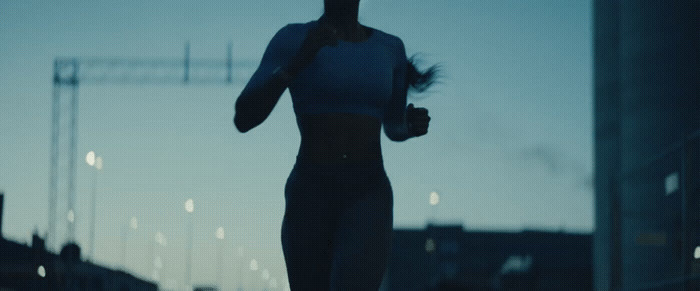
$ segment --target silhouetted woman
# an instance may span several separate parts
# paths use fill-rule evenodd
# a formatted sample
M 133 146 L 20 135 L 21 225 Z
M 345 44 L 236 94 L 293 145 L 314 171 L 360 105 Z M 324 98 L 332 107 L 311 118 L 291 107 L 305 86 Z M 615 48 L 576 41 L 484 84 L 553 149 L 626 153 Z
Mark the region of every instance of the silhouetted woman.
M 236 101 L 234 122 L 239 132 L 245 132 L 265 121 L 285 89 L 289 88 L 302 140 L 295 164 L 286 182 L 284 193 L 286 204 L 281 233 L 282 244 L 291 290 L 378 290 L 387 264 L 393 225 L 393 195 L 391 186 L 384 169 L 380 145 L 381 126 L 389 139 L 399 141 L 426 134 L 430 118 L 426 109 L 405 105 L 409 84 L 420 90 L 432 83 L 435 66 L 422 73 L 407 59 L 402 41 L 397 37 L 360 24 L 358 20 L 359 0 L 324 0 L 325 13 L 317 20 L 305 23 L 289 24 L 279 30 L 270 41 L 259 66 Z

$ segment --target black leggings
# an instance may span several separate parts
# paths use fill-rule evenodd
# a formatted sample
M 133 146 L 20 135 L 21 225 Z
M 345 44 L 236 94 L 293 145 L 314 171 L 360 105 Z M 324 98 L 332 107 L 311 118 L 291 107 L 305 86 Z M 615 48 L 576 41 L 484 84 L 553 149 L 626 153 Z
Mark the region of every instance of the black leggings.
M 291 290 L 378 290 L 387 265 L 391 244 L 393 220 L 393 192 L 382 163 L 363 164 L 325 165 L 307 164 L 297 160 L 285 186 L 286 207 L 281 232 L 282 244 Z

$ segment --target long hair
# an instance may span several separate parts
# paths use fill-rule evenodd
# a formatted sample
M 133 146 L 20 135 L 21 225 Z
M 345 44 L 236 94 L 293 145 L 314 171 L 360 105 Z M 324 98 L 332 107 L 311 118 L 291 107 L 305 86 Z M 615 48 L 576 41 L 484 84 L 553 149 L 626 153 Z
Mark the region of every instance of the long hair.
M 436 80 L 442 75 L 438 75 L 441 70 L 441 64 L 435 64 L 424 70 L 421 70 L 418 68 L 420 61 L 417 56 L 419 54 L 415 54 L 408 59 L 406 77 L 406 81 L 409 91 L 412 92 L 420 93 L 425 91 L 438 81 Z

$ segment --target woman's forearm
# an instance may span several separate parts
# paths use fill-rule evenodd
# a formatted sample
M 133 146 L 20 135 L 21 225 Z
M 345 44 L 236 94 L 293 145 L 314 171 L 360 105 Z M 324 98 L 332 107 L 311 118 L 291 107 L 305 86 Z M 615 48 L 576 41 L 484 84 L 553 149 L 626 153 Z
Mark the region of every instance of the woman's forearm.
M 298 73 L 305 65 L 303 56 L 295 55 L 286 66 L 281 66 L 271 74 L 269 78 L 260 86 L 251 88 L 246 88 L 241 94 L 236 102 L 235 107 L 234 124 L 240 132 L 246 132 L 263 122 L 269 115 L 283 93 Z
M 291 78 L 284 76 L 283 72 L 277 71 L 271 75 L 262 85 L 245 89 L 238 98 L 235 104 L 235 108 L 234 123 L 237 129 L 241 132 L 246 132 L 263 122 L 269 115 L 281 96 L 288 86 Z
M 410 130 L 408 124 L 405 119 L 402 122 L 398 123 L 384 122 L 384 129 L 385 133 L 390 140 L 398 142 L 405 141 L 415 136 Z

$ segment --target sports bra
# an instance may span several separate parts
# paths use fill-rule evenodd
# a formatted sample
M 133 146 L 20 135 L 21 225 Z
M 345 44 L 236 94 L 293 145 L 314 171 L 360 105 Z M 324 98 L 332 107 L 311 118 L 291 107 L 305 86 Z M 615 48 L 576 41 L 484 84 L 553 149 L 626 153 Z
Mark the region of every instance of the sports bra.
M 320 49 L 311 63 L 302 69 L 288 86 L 296 115 L 307 113 L 354 113 L 372 116 L 382 121 L 400 119 L 406 107 L 406 70 L 407 60 L 403 43 L 398 37 L 370 28 L 372 32 L 369 38 L 361 42 L 354 42 L 339 40 L 337 46 L 325 46 Z M 289 24 L 280 29 L 270 41 L 263 55 L 260 65 L 246 86 L 251 88 L 262 85 L 277 67 L 287 65 L 299 49 L 309 29 L 319 24 L 317 19 L 306 23 Z

